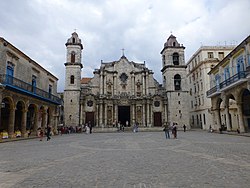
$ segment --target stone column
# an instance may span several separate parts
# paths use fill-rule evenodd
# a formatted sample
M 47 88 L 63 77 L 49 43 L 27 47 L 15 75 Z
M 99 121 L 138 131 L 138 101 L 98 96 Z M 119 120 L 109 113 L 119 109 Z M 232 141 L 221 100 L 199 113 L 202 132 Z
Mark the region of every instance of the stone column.
M 80 101 L 80 113 L 79 111 L 80 115 L 80 127 L 83 123 L 83 105 Z
M 107 127 L 107 109 L 108 111 L 106 101 L 104 107 L 105 108 L 104 111 L 104 127 Z
M 113 83 L 114 91 L 114 95 L 117 95 L 117 75 L 118 74 L 114 73 L 114 85 Z
M 42 115 L 42 129 L 44 130 L 46 128 L 47 124 L 47 119 L 48 117 L 47 110 L 45 110 Z M 46 109 L 47 109 L 47 108 L 46 107 Z
M 225 106 L 226 114 L 226 121 L 227 131 L 231 131 L 231 127 L 233 126 L 231 126 L 230 115 L 229 110 L 229 106 Z
M 131 78 L 131 91 L 132 91 L 131 95 L 135 95 L 135 78 L 134 73 L 132 73 Z
M 26 129 L 27 115 L 27 109 L 23 109 L 22 112 L 21 127 L 21 133 L 22 137 L 25 137 L 26 135 Z
M 118 104 L 116 102 L 115 107 L 115 118 L 118 123 Z
M 14 137 L 14 129 L 15 115 L 15 108 L 11 108 L 10 111 L 9 123 L 8 130 L 9 137 L 12 138 Z
M 103 74 L 104 73 L 100 72 L 100 84 L 99 82 L 100 86 L 100 94 L 103 94 Z
M 103 116 L 103 104 L 101 100 L 99 107 L 100 105 L 100 109 L 99 118 L 100 116 L 99 123 L 100 128 L 101 127 L 103 123 L 102 118 L 103 118 L 102 114 Z
M 106 85 L 107 81 L 107 75 L 108 74 L 104 73 L 104 81 L 103 85 L 104 89 L 104 94 L 107 94 L 107 83 Z
M 145 105 L 143 101 L 142 108 L 142 122 L 143 126 L 146 126 L 145 121 L 146 117 L 145 112 Z
M 218 131 L 220 127 L 221 129 L 221 125 L 220 114 L 220 109 L 215 109 L 215 118 L 217 123 L 217 127 L 215 127 Z
M 117 110 L 117 105 L 114 101 L 113 106 L 113 122 L 116 122 L 117 120 L 117 114 L 116 116 L 117 113 L 116 108 Z
M 149 119 L 150 114 L 149 109 L 149 102 L 148 100 L 146 106 L 147 104 L 147 126 L 150 126 L 150 119 L 149 121 L 150 117 Z
M 142 94 L 145 95 L 145 73 L 142 73 L 142 91 L 143 89 Z
M 147 71 L 146 73 L 146 78 L 145 76 L 146 80 L 146 87 L 145 85 L 146 89 L 145 94 L 148 95 L 149 93 L 149 75 Z
M 132 125 L 131 125 L 132 127 L 135 123 L 135 104 L 133 104 L 131 105 L 132 109 Z
M 168 115 L 167 112 L 168 114 L 167 109 L 168 109 L 167 106 L 167 102 L 164 102 L 164 116 L 165 122 L 166 124 L 169 120 L 168 119 Z
M 99 124 L 99 104 L 96 104 L 96 113 L 95 111 L 96 115 L 96 119 L 97 127 L 101 126 Z
M 237 103 L 237 108 L 239 120 L 239 128 L 241 133 L 244 133 L 245 131 L 244 123 L 243 119 L 242 104 L 243 103 Z

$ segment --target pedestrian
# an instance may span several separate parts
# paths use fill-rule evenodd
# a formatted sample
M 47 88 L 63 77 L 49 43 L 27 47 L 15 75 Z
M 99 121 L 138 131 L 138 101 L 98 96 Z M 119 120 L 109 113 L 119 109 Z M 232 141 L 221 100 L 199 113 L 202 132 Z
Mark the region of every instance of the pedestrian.
M 165 125 L 164 129 L 163 130 L 165 133 L 166 139 L 170 139 L 169 129 L 168 125 Z
M 173 134 L 175 140 L 177 137 L 177 123 L 174 123 L 172 130 L 172 134 Z
M 140 123 L 136 122 L 136 128 L 135 126 L 136 132 L 138 132 L 139 124 Z
M 31 134 L 31 130 L 28 130 L 28 136 L 29 138 Z
M 90 129 L 87 123 L 85 127 L 86 133 L 87 134 L 89 134 L 90 133 Z
M 184 132 L 186 132 L 186 125 L 184 123 L 183 128 Z
M 89 131 L 90 129 L 89 133 L 92 134 L 92 125 L 90 121 L 89 121 L 88 125 L 89 127 Z
M 43 139 L 44 133 L 42 129 L 40 128 L 38 128 L 38 135 L 40 139 L 41 142 Z
M 120 120 L 117 125 L 117 131 L 119 132 L 121 128 Z
M 123 131 L 124 133 L 125 127 L 124 129 L 124 124 L 121 124 L 121 131 Z
M 237 132 L 239 135 L 240 131 L 237 127 Z
M 127 120 L 126 122 L 126 127 L 130 126 L 129 125 L 129 122 Z
M 50 136 L 51 134 L 51 128 L 48 124 L 47 128 L 46 137 L 47 135 L 47 140 L 48 142 L 51 138 Z

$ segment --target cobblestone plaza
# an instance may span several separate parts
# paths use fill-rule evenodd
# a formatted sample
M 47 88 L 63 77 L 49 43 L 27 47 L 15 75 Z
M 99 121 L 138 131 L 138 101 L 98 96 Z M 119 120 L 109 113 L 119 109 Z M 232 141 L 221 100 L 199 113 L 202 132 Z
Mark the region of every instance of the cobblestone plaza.
M 114 133 L 95 133 L 90 135 L 82 134 L 74 134 L 59 136 L 54 136 L 48 143 L 45 139 L 41 142 L 37 139 L 32 139 L 15 142 L 0 143 L 0 188 L 36 187 L 57 188 L 85 188 L 154 188 L 177 187 L 230 187 L 234 188 L 238 187 L 247 188 L 250 184 L 250 180 L 249 176 L 250 172 L 250 137 L 194 131 L 188 132 L 178 132 L 178 139 L 165 139 L 164 132 Z

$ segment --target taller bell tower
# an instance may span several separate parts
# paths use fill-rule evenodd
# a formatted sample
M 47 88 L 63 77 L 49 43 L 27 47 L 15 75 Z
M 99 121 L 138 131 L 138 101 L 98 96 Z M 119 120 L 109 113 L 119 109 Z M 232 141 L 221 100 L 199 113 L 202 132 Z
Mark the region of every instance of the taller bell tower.
M 66 57 L 65 70 L 66 68 L 65 77 L 64 102 L 64 115 L 65 125 L 68 126 L 76 126 L 80 124 L 80 102 L 81 82 L 80 84 L 81 76 L 81 70 L 83 66 L 81 62 L 81 55 L 83 48 L 83 44 L 82 46 L 81 40 L 76 32 L 74 32 L 71 37 L 67 40 L 66 46 L 67 50 Z
M 189 96 L 186 70 L 185 59 L 185 52 L 184 54 L 185 47 L 176 40 L 176 37 L 171 34 L 165 43 L 162 52 L 161 50 L 162 60 L 162 70 L 163 86 L 165 89 L 167 95 L 168 105 L 167 114 L 167 118 L 166 122 L 170 122 L 171 123 L 176 122 L 181 128 L 184 124 L 188 127 L 189 118 L 188 111 L 188 100 Z

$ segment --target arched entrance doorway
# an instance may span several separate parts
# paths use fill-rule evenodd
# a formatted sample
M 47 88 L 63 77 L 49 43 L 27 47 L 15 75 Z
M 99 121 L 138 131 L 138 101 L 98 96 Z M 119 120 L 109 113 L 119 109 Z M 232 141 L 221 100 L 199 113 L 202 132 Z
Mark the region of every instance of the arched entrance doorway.
M 130 119 L 130 106 L 118 106 L 118 122 L 119 120 L 121 124 L 125 126 L 126 126 L 126 121 L 127 121 L 129 122 L 128 126 L 132 125 L 131 124 Z
M 22 123 L 23 113 L 27 113 L 25 112 L 24 111 L 25 107 L 23 102 L 19 101 L 16 106 L 15 115 L 14 131 L 19 131 L 17 130 L 21 131 L 22 129 Z
M 37 115 L 36 111 L 37 113 L 37 109 L 35 105 L 34 104 L 30 104 L 28 108 L 27 116 L 26 129 L 34 131 L 36 131 L 37 127 L 36 122 L 37 124 L 36 117 Z
M 8 127 L 10 123 L 10 112 L 12 105 L 11 100 L 7 98 L 5 98 L 2 100 L 1 117 L 0 122 L 1 120 L 0 132 L 6 131 L 9 132 L 9 127 Z
M 249 132 L 250 130 L 250 93 L 248 89 L 245 89 L 242 94 L 242 110 L 243 116 L 246 132 Z

